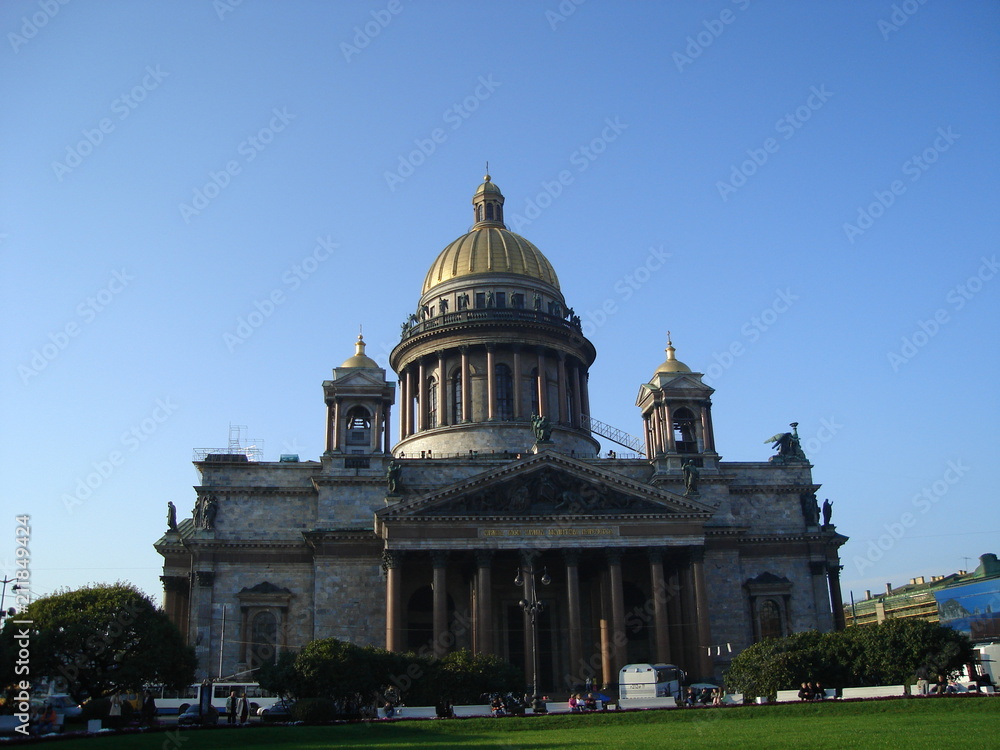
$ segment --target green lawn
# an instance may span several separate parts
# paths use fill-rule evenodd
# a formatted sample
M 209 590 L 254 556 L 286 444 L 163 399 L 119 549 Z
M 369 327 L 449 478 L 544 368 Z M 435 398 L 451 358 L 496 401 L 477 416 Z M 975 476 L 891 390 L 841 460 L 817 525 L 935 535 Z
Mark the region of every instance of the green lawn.
M 506 750 L 625 750 L 668 747 L 692 750 L 715 748 L 787 748 L 797 750 L 821 750 L 825 748 L 891 748 L 901 750 L 920 748 L 1000 748 L 1000 697 L 902 699 L 889 701 L 714 708 L 496 719 L 400 721 L 317 727 L 255 727 L 239 729 L 184 730 L 115 737 L 109 736 L 60 742 L 53 746 L 59 750 L 189 750 L 292 748 L 306 750 L 316 748 L 392 748 L 498 748 Z

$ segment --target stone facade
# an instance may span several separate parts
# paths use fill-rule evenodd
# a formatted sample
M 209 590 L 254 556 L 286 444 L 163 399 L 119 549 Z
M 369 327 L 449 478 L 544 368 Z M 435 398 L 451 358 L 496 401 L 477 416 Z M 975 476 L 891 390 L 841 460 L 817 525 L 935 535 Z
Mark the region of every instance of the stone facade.
M 244 675 L 283 649 L 297 650 L 313 639 L 333 637 L 365 645 L 442 654 L 457 648 L 499 654 L 525 669 L 547 691 L 567 691 L 587 680 L 614 685 L 619 667 L 632 662 L 675 662 L 693 678 L 717 679 L 734 654 L 760 638 L 803 630 L 843 628 L 838 549 L 847 539 L 821 522 L 811 470 L 793 430 L 775 437 L 780 451 L 770 462 L 724 462 L 716 451 L 709 387 L 667 348 L 667 360 L 638 392 L 642 441 L 640 454 L 600 458 L 589 414 L 588 378 L 596 353 L 562 295 L 554 271 L 536 247 L 502 227 L 502 195 L 488 178 L 472 199 L 477 223 L 436 259 L 390 361 L 399 374 L 399 388 L 357 343 L 356 352 L 323 383 L 327 447 L 318 461 L 248 462 L 243 455 L 211 455 L 195 463 L 201 477 L 193 513 L 155 543 L 164 560 L 165 608 L 196 649 L 203 672 Z M 545 604 L 534 629 L 522 601 Z M 391 414 L 399 394 L 399 441 L 392 441 Z

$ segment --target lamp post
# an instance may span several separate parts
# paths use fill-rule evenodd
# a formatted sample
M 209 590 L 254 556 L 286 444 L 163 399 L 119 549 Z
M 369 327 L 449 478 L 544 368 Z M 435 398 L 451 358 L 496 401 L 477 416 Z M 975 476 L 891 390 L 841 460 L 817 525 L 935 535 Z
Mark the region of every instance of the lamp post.
M 544 604 L 538 600 L 535 579 L 536 572 L 530 567 L 527 572 L 529 577 L 524 597 L 518 602 L 525 613 L 529 616 L 531 632 L 532 666 L 532 707 L 537 710 L 540 700 L 538 681 L 539 673 L 538 632 L 538 615 L 544 610 Z M 522 569 L 518 568 L 514 582 L 519 588 L 525 584 L 525 580 L 522 574 Z M 551 583 L 551 579 L 547 572 L 547 568 L 543 568 L 543 573 L 540 580 L 542 584 L 547 586 Z
M 4 609 L 4 605 L 7 585 L 8 583 L 15 583 L 11 588 L 12 592 L 21 589 L 20 585 L 14 582 L 18 579 L 14 578 L 9 579 L 5 577 L 2 580 L 3 587 L 0 596 L 0 620 L 6 616 L 15 616 L 16 610 L 12 607 L 9 612 Z

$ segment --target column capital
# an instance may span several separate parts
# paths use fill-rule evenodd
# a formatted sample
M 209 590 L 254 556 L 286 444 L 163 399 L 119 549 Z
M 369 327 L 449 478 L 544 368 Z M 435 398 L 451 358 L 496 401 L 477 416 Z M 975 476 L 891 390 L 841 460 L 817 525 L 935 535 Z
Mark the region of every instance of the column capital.
M 383 572 L 393 568 L 397 568 L 401 567 L 404 560 L 404 552 L 397 550 L 393 550 L 385 549 L 382 554 L 382 566 Z
M 617 548 L 605 549 L 605 555 L 609 565 L 616 565 L 620 566 L 623 556 L 623 551 Z
M 651 547 L 646 549 L 646 553 L 648 558 L 651 563 L 662 563 L 666 554 L 666 549 L 659 547 Z
M 441 550 L 432 550 L 430 553 L 433 568 L 445 568 L 447 565 L 449 555 L 447 551 Z
M 705 555 L 705 548 L 702 546 L 693 546 L 688 548 L 688 552 L 691 563 L 704 563 Z
M 567 566 L 578 567 L 581 555 L 579 550 L 571 549 L 567 549 L 562 552 L 564 560 Z

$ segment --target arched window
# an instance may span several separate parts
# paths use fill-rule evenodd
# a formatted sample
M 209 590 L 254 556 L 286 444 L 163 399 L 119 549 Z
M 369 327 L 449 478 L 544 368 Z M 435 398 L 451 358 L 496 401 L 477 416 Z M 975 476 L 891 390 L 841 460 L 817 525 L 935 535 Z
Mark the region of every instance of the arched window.
M 346 419 L 346 444 L 356 446 L 365 446 L 369 445 L 371 434 L 371 420 L 368 412 L 363 406 L 355 406 L 348 411 Z
M 451 378 L 451 395 L 452 417 L 452 424 L 457 424 L 461 423 L 462 417 L 462 380 L 460 371 L 456 371 Z
M 427 382 L 427 400 L 428 402 L 426 416 L 426 426 L 428 430 L 437 426 L 438 416 L 438 382 L 436 377 L 431 376 Z
M 679 453 L 698 453 L 698 448 L 695 427 L 695 418 L 690 409 L 683 407 L 673 411 L 673 430 L 676 448 Z
M 277 620 L 274 614 L 268 611 L 261 611 L 254 616 L 251 622 L 251 640 L 249 658 L 249 669 L 255 669 L 263 664 L 274 663 L 276 659 L 277 647 Z
M 483 206 L 480 204 L 481 205 L 477 206 L 476 211 L 477 221 L 482 221 L 483 219 Z
M 780 610 L 778 603 L 772 599 L 765 599 L 759 602 L 759 632 L 761 638 L 781 638 L 783 635 Z
M 499 363 L 495 367 L 496 395 L 496 412 L 499 419 L 507 421 L 512 420 L 514 412 L 513 405 L 513 382 L 511 370 L 506 364 Z
M 486 204 L 486 216 L 487 220 L 493 220 L 494 216 L 493 205 L 491 204 Z

